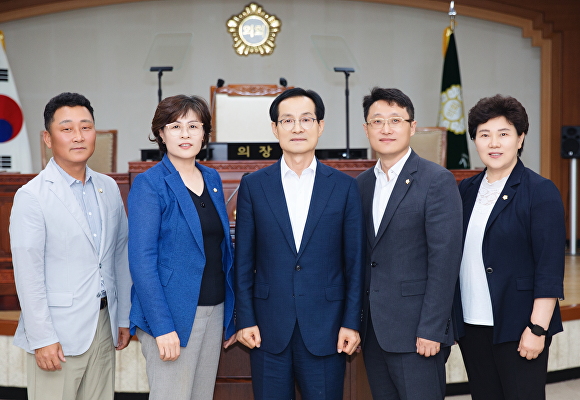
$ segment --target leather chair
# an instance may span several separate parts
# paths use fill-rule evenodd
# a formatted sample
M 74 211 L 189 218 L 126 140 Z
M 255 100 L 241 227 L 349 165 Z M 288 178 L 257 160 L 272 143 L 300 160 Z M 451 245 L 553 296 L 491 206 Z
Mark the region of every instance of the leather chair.
M 87 163 L 89 167 L 95 171 L 102 173 L 111 173 L 116 172 L 117 137 L 117 130 L 97 130 L 96 145 L 94 153 L 89 159 Z M 43 132 L 40 133 L 41 151 L 41 156 L 42 168 L 44 168 L 52 156 L 52 150 L 45 145 L 43 138 Z
M 446 166 L 447 132 L 445 128 L 441 127 L 425 127 L 421 128 L 417 127 L 415 133 L 411 138 L 410 143 L 411 148 L 420 156 L 426 159 L 434 162 L 445 167 Z

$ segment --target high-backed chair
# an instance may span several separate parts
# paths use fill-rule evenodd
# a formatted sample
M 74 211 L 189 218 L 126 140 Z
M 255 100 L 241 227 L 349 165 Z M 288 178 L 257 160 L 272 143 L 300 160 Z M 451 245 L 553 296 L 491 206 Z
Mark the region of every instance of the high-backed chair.
M 411 148 L 420 156 L 426 159 L 434 162 L 445 167 L 446 163 L 447 135 L 446 129 L 442 127 L 425 127 L 421 128 L 416 128 L 415 133 L 411 138 L 410 143 Z
M 274 85 L 233 84 L 220 87 L 210 86 L 210 106 L 212 113 L 212 120 L 213 132 L 210 141 L 234 143 L 239 142 L 276 142 L 269 123 L 269 109 L 272 99 L 290 87 Z
M 89 159 L 87 163 L 89 167 L 95 171 L 102 173 L 109 173 L 116 172 L 117 137 L 117 130 L 97 130 L 95 151 Z M 44 168 L 52 156 L 52 150 L 45 145 L 43 138 L 43 132 L 40 133 L 41 151 L 41 156 L 42 168 Z

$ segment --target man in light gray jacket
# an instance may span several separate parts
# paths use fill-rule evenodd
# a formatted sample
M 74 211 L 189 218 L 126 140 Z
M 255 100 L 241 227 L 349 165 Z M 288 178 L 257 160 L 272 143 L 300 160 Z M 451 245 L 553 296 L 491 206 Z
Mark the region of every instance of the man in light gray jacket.
M 114 396 L 115 348 L 120 351 L 129 344 L 130 277 L 127 254 L 127 223 L 125 211 L 118 187 L 114 180 L 87 167 L 87 161 L 95 149 L 96 135 L 92 105 L 84 96 L 74 93 L 62 93 L 49 101 L 44 112 L 45 124 L 44 141 L 54 154 L 44 170 L 16 193 L 10 219 L 10 236 L 16 286 L 22 311 L 13 343 L 30 353 L 27 360 L 28 392 L 29 399 L 56 400 L 88 399 L 112 400 Z

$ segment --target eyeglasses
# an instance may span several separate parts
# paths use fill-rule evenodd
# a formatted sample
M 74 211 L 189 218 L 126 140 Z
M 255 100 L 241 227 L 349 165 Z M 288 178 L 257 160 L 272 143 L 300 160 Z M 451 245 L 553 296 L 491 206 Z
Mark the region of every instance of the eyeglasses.
M 195 121 L 194 122 L 190 122 L 185 125 L 179 122 L 173 122 L 165 125 L 165 127 L 171 136 L 176 137 L 180 137 L 185 128 L 191 136 L 198 136 L 203 134 L 203 123 Z
M 367 124 L 370 127 L 374 129 L 383 129 L 386 122 L 389 127 L 394 127 L 401 126 L 404 121 L 411 123 L 414 119 L 405 119 L 401 117 L 391 117 L 386 119 L 382 118 L 375 118 L 368 121 Z
M 296 120 L 292 118 L 288 118 L 277 121 L 282 125 L 280 126 L 287 131 L 291 131 L 295 126 L 296 122 L 298 121 L 300 126 L 304 129 L 306 130 L 312 128 L 314 122 L 318 120 L 316 118 L 306 117 L 302 117 L 298 120 Z

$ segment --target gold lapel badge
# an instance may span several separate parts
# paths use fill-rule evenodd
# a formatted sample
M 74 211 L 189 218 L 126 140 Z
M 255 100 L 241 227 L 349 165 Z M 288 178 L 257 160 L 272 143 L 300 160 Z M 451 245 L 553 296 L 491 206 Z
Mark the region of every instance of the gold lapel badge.
M 408 185 L 410 183 L 410 179 L 406 179 L 405 183 Z
M 98 189 L 99 193 L 103 193 L 103 189 L 101 188 Z
M 216 194 L 218 192 L 217 188 L 213 188 L 213 190 Z
M 509 199 L 508 198 L 508 196 L 507 195 L 503 195 L 502 199 L 505 200 Z

